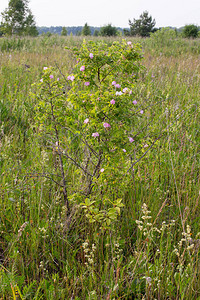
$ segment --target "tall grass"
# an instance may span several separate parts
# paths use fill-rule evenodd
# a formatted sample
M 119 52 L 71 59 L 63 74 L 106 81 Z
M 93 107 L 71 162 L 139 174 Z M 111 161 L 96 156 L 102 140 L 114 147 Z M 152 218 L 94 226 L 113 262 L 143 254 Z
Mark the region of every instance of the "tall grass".
M 110 231 L 101 230 L 97 225 L 89 223 L 75 199 L 71 199 L 72 212 L 67 217 L 61 188 L 47 176 L 57 171 L 57 158 L 55 153 L 51 153 L 38 135 L 38 129 L 35 125 L 34 115 L 35 99 L 29 95 L 35 88 L 32 84 L 39 80 L 44 66 L 55 66 L 63 75 L 71 72 L 74 62 L 65 46 L 80 46 L 83 38 L 51 36 L 32 39 L 0 39 L 0 176 L 0 295 L 2 299 L 194 299 L 200 298 L 199 251 L 200 247 L 199 232 L 200 185 L 199 170 L 200 155 L 199 150 L 200 135 L 199 126 L 200 64 L 199 60 L 200 46 L 199 40 L 184 40 L 167 37 L 162 42 L 153 38 L 139 40 L 143 47 L 145 72 L 141 73 L 135 88 L 135 97 L 144 113 L 137 126 L 144 128 L 139 134 L 143 142 L 144 157 L 134 167 L 133 180 L 123 198 L 124 207 L 118 221 L 113 224 Z M 75 174 L 71 171 L 70 177 L 75 181 L 70 187 L 71 191 L 78 186 Z M 104 39 L 110 44 L 114 39 Z M 151 149 L 146 153 L 151 144 Z

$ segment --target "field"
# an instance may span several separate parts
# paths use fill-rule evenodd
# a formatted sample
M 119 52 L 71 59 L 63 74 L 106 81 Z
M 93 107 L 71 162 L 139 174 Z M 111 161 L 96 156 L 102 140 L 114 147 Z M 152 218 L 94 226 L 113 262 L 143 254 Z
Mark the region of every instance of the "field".
M 161 35 L 157 34 L 148 39 L 126 39 L 124 51 L 131 51 L 132 45 L 139 43 L 135 51 L 134 76 L 131 91 L 119 95 L 122 107 L 103 124 L 104 128 L 100 129 L 99 120 L 117 107 L 117 95 L 113 100 L 109 95 L 112 87 L 101 91 L 102 103 L 108 103 L 108 110 L 91 95 L 97 95 L 95 81 L 93 86 L 81 86 L 84 68 L 76 74 L 75 80 L 71 77 L 76 63 L 71 51 L 65 47 L 80 49 L 83 42 L 81 37 L 42 36 L 35 38 L 0 38 L 0 269 L 0 299 L 160 299 L 200 299 L 200 214 L 200 108 L 200 40 L 188 40 L 175 37 L 172 33 L 166 32 Z M 88 64 L 95 62 L 96 44 L 103 38 L 87 38 L 86 45 L 90 39 L 94 41 L 93 52 L 88 59 Z M 118 83 L 130 82 L 127 74 L 118 72 Z M 106 52 L 115 39 L 104 38 Z M 126 110 L 125 96 L 130 98 L 131 110 Z M 91 97 L 88 106 L 83 106 L 86 97 Z M 122 140 L 127 131 L 129 135 L 126 143 Z M 123 39 L 118 36 L 119 48 Z M 88 50 L 84 48 L 80 55 L 84 55 Z M 85 108 L 90 116 L 83 116 Z M 111 54 L 118 59 L 118 52 Z M 108 70 L 107 60 L 104 69 Z M 115 67 L 111 67 L 110 76 Z

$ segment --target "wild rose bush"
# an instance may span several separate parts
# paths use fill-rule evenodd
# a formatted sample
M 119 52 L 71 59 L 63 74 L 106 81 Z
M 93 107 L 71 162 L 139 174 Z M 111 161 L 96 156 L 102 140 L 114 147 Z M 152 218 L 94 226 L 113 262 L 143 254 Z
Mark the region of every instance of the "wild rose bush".
M 116 219 L 123 205 L 121 201 L 125 191 L 131 180 L 132 163 L 140 153 L 134 153 L 140 142 L 135 140 L 138 117 L 142 115 L 144 111 L 137 108 L 137 102 L 134 97 L 134 91 L 139 71 L 143 68 L 140 64 L 142 53 L 139 45 L 124 41 L 120 43 L 115 41 L 110 47 L 102 42 L 91 42 L 84 42 L 81 48 L 68 49 L 74 56 L 75 64 L 72 72 L 66 75 L 61 81 L 58 77 L 58 71 L 51 68 L 44 68 L 43 75 L 38 85 L 36 114 L 36 118 L 40 133 L 48 134 L 47 143 L 59 157 L 62 181 L 61 185 L 65 187 L 68 199 L 82 205 L 91 222 L 98 222 L 104 227 L 109 226 L 112 220 Z M 73 179 L 67 176 L 73 172 Z M 67 87 L 63 86 L 67 81 Z M 63 93 L 64 88 L 67 92 Z

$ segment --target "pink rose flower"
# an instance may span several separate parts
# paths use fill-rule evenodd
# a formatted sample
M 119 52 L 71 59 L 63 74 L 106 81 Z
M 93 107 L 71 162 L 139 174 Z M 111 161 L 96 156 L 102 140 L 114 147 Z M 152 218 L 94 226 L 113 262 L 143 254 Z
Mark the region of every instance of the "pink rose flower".
M 73 81 L 74 81 L 75 77 L 72 75 L 70 76 L 68 76 L 67 79 Z
M 119 96 L 123 94 L 121 91 L 119 93 L 117 90 L 116 95 L 120 95 Z
M 85 70 L 85 66 L 81 66 L 80 69 L 80 71 L 84 71 Z
M 130 143 L 132 143 L 134 140 L 132 137 L 128 137 Z
M 89 118 L 87 118 L 84 120 L 84 124 L 88 124 L 89 122 Z
M 108 128 L 111 127 L 110 124 L 105 122 L 106 123 L 103 123 L 104 128 Z
M 113 105 L 115 104 L 115 100 L 113 99 L 109 102 Z
M 93 133 L 92 132 L 92 137 L 99 137 L 99 133 L 97 132 Z

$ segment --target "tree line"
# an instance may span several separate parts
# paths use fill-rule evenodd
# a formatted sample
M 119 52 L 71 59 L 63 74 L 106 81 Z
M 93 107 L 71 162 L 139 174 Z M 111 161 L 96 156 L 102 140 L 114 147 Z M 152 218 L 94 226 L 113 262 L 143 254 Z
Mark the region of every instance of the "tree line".
M 128 20 L 129 28 L 123 29 L 119 27 L 115 27 L 110 24 L 106 25 L 102 27 L 90 27 L 86 22 L 84 26 L 74 27 L 37 27 L 34 17 L 31 11 L 28 6 L 29 0 L 10 0 L 6 9 L 1 14 L 2 19 L 0 27 L 0 35 L 23 35 L 36 36 L 43 33 L 50 34 L 54 33 L 64 36 L 71 34 L 76 35 L 91 36 L 89 35 L 98 36 L 115 36 L 119 35 L 130 36 L 134 36 L 149 37 L 151 33 L 152 33 L 160 29 L 155 27 L 156 23 L 155 18 L 154 20 L 147 10 L 143 12 L 138 19 Z M 183 37 L 192 38 L 198 37 L 200 29 L 199 27 L 193 24 L 190 24 L 183 27 L 182 32 Z

